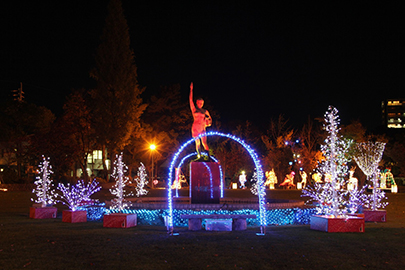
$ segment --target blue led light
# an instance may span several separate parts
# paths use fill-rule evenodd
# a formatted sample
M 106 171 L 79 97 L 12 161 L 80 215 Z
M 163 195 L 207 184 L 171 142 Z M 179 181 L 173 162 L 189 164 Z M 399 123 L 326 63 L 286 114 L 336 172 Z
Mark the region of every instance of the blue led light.
M 121 211 L 117 209 L 110 209 L 98 206 L 90 206 L 83 209 L 83 210 L 87 210 L 88 220 L 102 220 L 104 214 L 117 213 L 137 214 L 137 225 L 166 226 L 165 219 L 168 220 L 169 212 L 167 209 L 157 209 L 153 210 L 149 209 L 125 209 Z M 287 209 L 271 209 L 264 212 L 269 225 L 303 225 L 310 224 L 310 217 L 316 213 L 316 208 L 289 208 Z M 188 220 L 180 218 L 181 215 L 201 214 L 205 215 L 220 214 L 256 215 L 257 218 L 252 218 L 246 219 L 247 225 L 255 227 L 261 225 L 260 220 L 260 215 L 259 210 L 252 209 L 230 210 L 203 210 L 181 209 L 174 209 L 172 220 L 174 226 L 179 227 L 188 227 Z
M 168 181 L 168 186 L 171 187 L 173 180 L 173 173 L 177 159 L 179 158 L 179 156 L 187 146 L 191 144 L 196 140 L 200 139 L 205 136 L 216 136 L 225 137 L 233 140 L 237 142 L 243 146 L 250 155 L 255 165 L 257 174 L 257 184 L 259 204 L 259 221 L 260 226 L 265 227 L 267 224 L 266 218 L 264 181 L 262 167 L 259 159 L 255 151 L 247 144 L 241 139 L 233 135 L 216 132 L 207 132 L 209 133 L 199 135 L 198 137 L 190 139 L 181 146 L 178 150 L 173 157 L 172 161 L 169 168 Z M 172 190 L 170 187 L 168 190 L 168 217 L 167 219 L 169 231 L 173 231 L 173 207 Z

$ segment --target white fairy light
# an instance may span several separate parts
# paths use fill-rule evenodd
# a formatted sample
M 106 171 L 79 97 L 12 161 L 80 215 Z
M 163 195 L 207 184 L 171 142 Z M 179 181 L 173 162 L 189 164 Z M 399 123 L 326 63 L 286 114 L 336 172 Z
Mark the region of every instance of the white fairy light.
M 42 156 L 42 162 L 38 165 L 39 170 L 39 174 L 36 178 L 37 180 L 33 183 L 37 186 L 32 192 L 37 195 L 37 199 L 30 199 L 36 203 L 40 203 L 42 207 L 55 204 L 55 200 L 56 196 L 55 191 L 51 189 L 53 186 L 53 180 L 49 178 L 53 173 L 51 164 L 50 163 L 50 159 Z
M 257 179 L 257 175 L 256 170 L 253 174 L 253 175 L 250 181 L 251 181 L 252 185 L 251 183 L 251 187 L 250 189 L 252 194 L 257 195 L 258 195 L 259 190 L 258 188 Z
M 140 165 L 141 165 L 138 169 L 136 183 L 137 181 L 136 190 L 136 196 L 138 197 L 142 195 L 146 195 L 148 192 L 145 188 L 148 182 L 146 179 L 147 178 L 146 169 L 143 163 L 141 161 Z
M 364 202 L 364 206 L 372 210 L 376 210 L 379 208 L 384 208 L 388 203 L 381 200 L 386 199 L 385 192 L 379 189 L 378 176 L 377 178 L 378 170 L 378 165 L 382 158 L 383 153 L 385 148 L 385 143 L 381 142 L 368 142 L 366 143 L 359 143 L 355 146 L 357 151 L 354 157 L 357 164 L 367 177 L 367 180 L 371 182 L 373 187 L 372 195 L 367 196 Z
M 111 208 L 114 209 L 122 210 L 130 206 L 130 204 L 125 198 L 125 197 L 133 195 L 131 192 L 126 193 L 125 186 L 131 183 L 129 177 L 125 175 L 127 173 L 128 169 L 122 160 L 124 154 L 120 153 L 122 154 L 116 156 L 116 159 L 114 163 L 114 167 L 112 177 L 116 179 L 116 183 L 110 191 L 111 194 L 116 196 L 116 198 L 112 200 Z
M 320 214 L 332 215 L 336 217 L 347 213 L 347 197 L 348 193 L 347 190 L 343 189 L 346 183 L 345 177 L 347 174 L 347 164 L 349 161 L 347 157 L 347 152 L 352 141 L 343 140 L 338 134 L 339 130 L 339 122 L 340 122 L 337 109 L 329 105 L 328 111 L 325 114 L 325 120 L 324 129 L 328 132 L 328 136 L 325 140 L 325 144 L 320 147 L 325 158 L 318 167 L 318 171 L 325 176 L 325 183 L 315 183 L 314 188 L 310 187 L 303 189 L 303 196 L 307 196 L 311 198 L 310 200 L 317 201 L 317 213 Z

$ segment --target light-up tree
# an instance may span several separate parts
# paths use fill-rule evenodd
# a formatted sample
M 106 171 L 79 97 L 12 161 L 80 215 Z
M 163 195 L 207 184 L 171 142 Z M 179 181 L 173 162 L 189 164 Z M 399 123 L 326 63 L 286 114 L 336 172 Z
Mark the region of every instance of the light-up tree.
M 255 170 L 250 181 L 251 181 L 251 187 L 250 189 L 252 194 L 257 195 L 258 195 L 259 190 L 258 186 L 257 175 L 256 170 Z
M 379 188 L 378 180 L 377 176 L 378 172 L 378 165 L 382 158 L 383 153 L 385 148 L 385 143 L 381 142 L 368 142 L 366 143 L 360 143 L 356 144 L 356 154 L 354 157 L 355 161 L 366 176 L 368 181 L 372 182 L 373 187 L 373 191 L 371 195 L 366 198 L 364 202 L 365 207 L 369 208 L 374 211 L 380 208 L 385 207 L 388 203 L 381 200 L 386 199 L 385 192 L 380 189 Z
M 100 190 L 102 188 L 98 184 L 98 182 L 94 181 L 90 182 L 86 185 L 83 180 L 79 180 L 76 185 L 70 185 L 69 182 L 66 186 L 59 182 L 58 188 L 62 193 L 62 195 L 57 195 L 62 199 L 58 201 L 69 207 L 69 210 L 76 211 L 79 206 L 87 205 L 91 203 L 91 199 L 90 196 Z
M 318 214 L 322 214 L 331 215 L 335 217 L 347 213 L 347 191 L 343 188 L 346 183 L 345 178 L 348 170 L 347 165 L 348 161 L 347 153 L 349 148 L 350 142 L 343 139 L 339 134 L 339 122 L 338 110 L 330 105 L 328 110 L 325 114 L 324 119 L 325 119 L 324 128 L 328 134 L 324 144 L 321 147 L 321 149 L 324 159 L 317 168 L 320 173 L 325 176 L 325 183 L 315 183 L 314 188 L 310 187 L 303 189 L 303 196 L 307 196 L 318 202 L 317 211 Z
M 111 208 L 114 209 L 122 210 L 128 207 L 129 203 L 123 198 L 133 195 L 132 192 L 127 193 L 124 187 L 131 183 L 129 177 L 125 175 L 127 173 L 128 169 L 122 159 L 124 154 L 120 153 L 122 154 L 118 155 L 117 154 L 114 164 L 113 172 L 112 177 L 117 180 L 112 190 L 110 189 L 111 194 L 116 196 L 116 198 L 112 200 Z
M 37 199 L 30 199 L 36 203 L 40 203 L 42 207 L 46 207 L 47 205 L 51 205 L 55 204 L 56 195 L 54 190 L 50 189 L 53 187 L 53 181 L 50 177 L 53 172 L 49 159 L 42 156 L 42 162 L 38 165 L 39 171 L 39 175 L 35 178 L 37 179 L 34 183 L 37 187 L 31 191 L 37 195 Z
M 147 179 L 146 169 L 143 163 L 141 161 L 140 165 L 141 165 L 138 169 L 136 183 L 137 181 L 136 192 L 136 196 L 138 197 L 142 195 L 146 195 L 148 192 L 145 188 L 148 182 L 146 179 Z

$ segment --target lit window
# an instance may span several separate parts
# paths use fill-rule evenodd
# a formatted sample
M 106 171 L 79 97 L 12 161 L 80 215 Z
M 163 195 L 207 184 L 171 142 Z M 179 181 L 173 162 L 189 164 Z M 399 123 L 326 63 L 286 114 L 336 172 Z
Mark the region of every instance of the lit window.
M 93 156 L 94 160 L 101 160 L 102 158 L 102 151 L 100 150 L 94 150 L 93 152 Z
M 402 102 L 398 101 L 388 101 L 388 104 L 386 105 L 391 106 L 401 106 L 402 104 Z

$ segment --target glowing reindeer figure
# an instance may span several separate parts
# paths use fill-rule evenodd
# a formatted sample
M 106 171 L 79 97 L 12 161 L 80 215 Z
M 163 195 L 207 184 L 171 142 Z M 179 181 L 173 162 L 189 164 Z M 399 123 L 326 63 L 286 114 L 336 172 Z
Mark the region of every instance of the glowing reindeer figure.
M 352 190 L 357 190 L 358 188 L 358 179 L 354 177 L 353 176 L 353 175 L 355 171 L 356 167 L 352 167 L 349 171 L 349 179 L 348 181 L 347 188 L 349 191 Z

